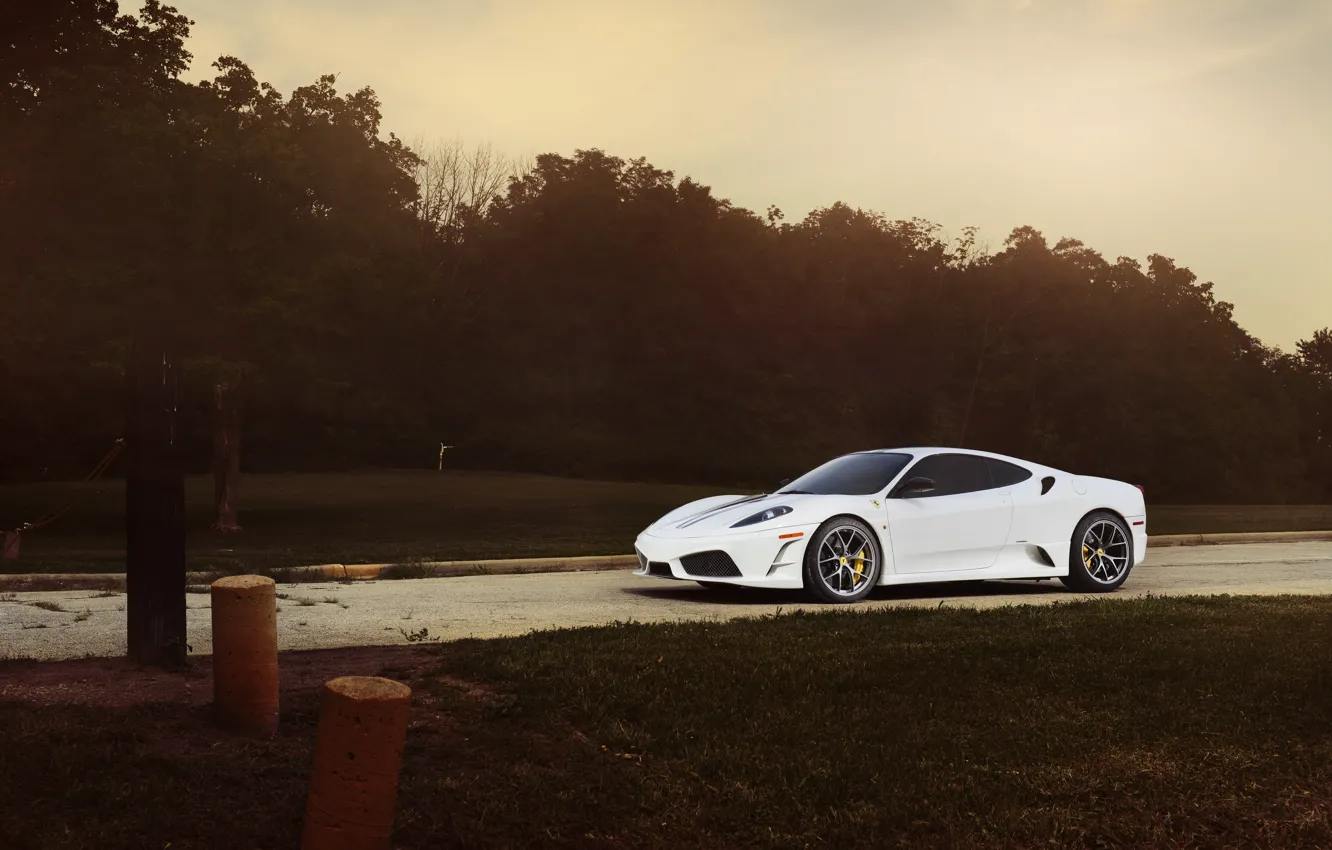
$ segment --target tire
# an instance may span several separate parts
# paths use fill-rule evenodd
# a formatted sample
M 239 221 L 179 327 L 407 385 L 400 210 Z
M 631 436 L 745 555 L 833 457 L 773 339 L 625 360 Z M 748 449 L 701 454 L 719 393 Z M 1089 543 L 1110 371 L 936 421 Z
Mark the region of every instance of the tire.
M 867 524 L 851 517 L 835 517 L 823 524 L 812 536 L 804 556 L 803 579 L 805 591 L 818 601 L 837 604 L 859 602 L 870 594 L 877 583 L 882 572 L 883 554 L 879 539 Z
M 1132 568 L 1134 556 L 1132 535 L 1124 520 L 1110 511 L 1096 511 L 1081 519 L 1070 542 L 1069 575 L 1060 579 L 1061 583 L 1071 590 L 1087 593 L 1113 592 L 1123 584 Z

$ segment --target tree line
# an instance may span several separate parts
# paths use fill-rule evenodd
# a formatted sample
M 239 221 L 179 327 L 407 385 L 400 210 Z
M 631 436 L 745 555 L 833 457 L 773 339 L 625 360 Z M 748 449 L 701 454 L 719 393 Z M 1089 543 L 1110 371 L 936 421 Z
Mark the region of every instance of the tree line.
M 1080 242 L 1018 227 L 992 251 L 972 228 L 950 238 L 937 224 L 833 204 L 791 222 L 775 207 L 756 214 L 716 196 L 708 186 L 645 162 L 588 149 L 515 163 L 489 148 L 409 145 L 381 128 L 380 103 L 370 88 L 341 93 L 332 75 L 282 95 L 233 56 L 217 60 L 211 80 L 187 83 L 189 20 L 155 0 L 128 16 L 111 0 L 28 1 L 7 14 L 0 94 L 0 479 L 80 475 L 123 429 L 123 368 L 133 339 L 165 338 L 184 364 L 179 427 L 191 469 L 208 469 L 222 386 L 238 406 L 244 470 L 267 471 L 434 466 L 443 441 L 449 465 L 622 478 L 765 486 L 847 450 L 904 445 L 959 445 L 1009 453 L 1063 468 L 1142 483 L 1153 501 L 1312 502 L 1332 497 L 1332 329 L 1317 330 L 1291 354 L 1264 345 L 1238 325 L 1211 286 L 1167 256 L 1108 259 Z

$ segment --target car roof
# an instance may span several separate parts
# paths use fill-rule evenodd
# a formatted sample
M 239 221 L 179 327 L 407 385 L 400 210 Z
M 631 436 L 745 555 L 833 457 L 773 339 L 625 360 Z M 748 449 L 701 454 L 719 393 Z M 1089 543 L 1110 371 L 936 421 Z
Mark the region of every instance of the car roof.
M 1034 467 L 1038 467 L 1043 465 L 1005 455 L 978 450 L 954 447 L 904 447 L 896 448 L 875 449 L 856 453 L 860 454 L 875 453 L 898 453 L 909 454 L 915 457 L 921 457 L 934 454 L 945 453 L 954 453 L 967 454 L 991 458 Z

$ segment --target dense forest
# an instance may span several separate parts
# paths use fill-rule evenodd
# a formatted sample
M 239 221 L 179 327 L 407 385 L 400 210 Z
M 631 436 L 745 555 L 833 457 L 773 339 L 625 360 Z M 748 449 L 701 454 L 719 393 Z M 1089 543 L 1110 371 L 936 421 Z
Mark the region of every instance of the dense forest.
M 951 239 L 936 225 L 835 204 L 797 219 L 737 208 L 694 179 L 594 149 L 512 163 L 488 149 L 410 147 L 384 130 L 374 91 L 340 92 L 332 76 L 282 95 L 232 56 L 216 61 L 211 81 L 186 83 L 188 19 L 155 1 L 127 16 L 110 0 L 20 2 L 1 16 L 0 73 L 0 480 L 82 475 L 122 431 L 124 366 L 131 339 L 165 333 L 184 367 L 179 423 L 192 470 L 208 468 L 215 385 L 225 382 L 240 398 L 243 468 L 250 471 L 433 466 L 444 441 L 448 465 L 623 478 L 767 485 L 844 450 L 941 443 L 1001 451 L 1061 467 L 1143 483 L 1153 501 L 1319 501 L 1332 497 L 1332 331 L 1314 331 L 1293 355 L 1263 345 L 1240 327 L 1210 285 L 1167 256 L 1107 259 L 1085 244 L 1019 227 L 991 251 L 973 230 Z

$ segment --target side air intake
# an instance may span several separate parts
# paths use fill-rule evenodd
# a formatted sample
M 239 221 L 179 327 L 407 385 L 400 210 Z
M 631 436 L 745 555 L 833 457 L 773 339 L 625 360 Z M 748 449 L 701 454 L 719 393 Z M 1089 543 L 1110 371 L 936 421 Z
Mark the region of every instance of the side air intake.
M 1046 495 L 1053 486 L 1055 482 L 1055 478 L 1052 476 L 1047 476 L 1042 479 L 1042 486 L 1041 495 Z

